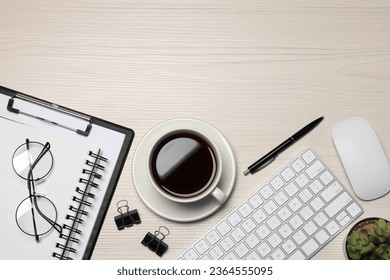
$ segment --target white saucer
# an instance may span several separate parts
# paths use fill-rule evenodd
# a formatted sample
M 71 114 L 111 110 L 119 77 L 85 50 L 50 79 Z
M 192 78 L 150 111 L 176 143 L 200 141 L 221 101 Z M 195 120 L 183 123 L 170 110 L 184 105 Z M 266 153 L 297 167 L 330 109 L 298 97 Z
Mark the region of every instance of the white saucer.
M 193 119 L 173 119 L 158 125 L 145 135 L 138 146 L 134 156 L 133 167 L 133 178 L 136 190 L 143 201 L 151 210 L 160 216 L 173 221 L 182 222 L 188 222 L 198 220 L 207 217 L 223 206 L 210 196 L 193 203 L 180 203 L 169 200 L 161 195 L 154 187 L 151 182 L 147 172 L 147 155 L 150 148 L 167 128 L 182 128 L 195 129 L 204 134 L 212 140 L 218 148 L 221 154 L 223 168 L 221 178 L 218 187 L 229 197 L 233 189 L 236 176 L 236 166 L 233 152 L 228 142 L 220 132 L 210 125 L 204 122 Z

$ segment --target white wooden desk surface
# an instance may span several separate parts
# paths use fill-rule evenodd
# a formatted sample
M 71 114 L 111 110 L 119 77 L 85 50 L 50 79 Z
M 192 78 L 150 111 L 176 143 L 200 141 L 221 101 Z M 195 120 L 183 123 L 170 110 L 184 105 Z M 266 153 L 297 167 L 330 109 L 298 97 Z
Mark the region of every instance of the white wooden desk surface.
M 389 158 L 390 156 L 390 1 L 336 0 L 325 1 L 301 0 L 268 1 L 258 0 L 212 0 L 90 1 L 86 0 L 52 1 L 3 0 L 0 4 L 0 84 L 134 129 L 136 133 L 134 141 L 93 254 L 93 259 L 160 259 L 139 243 L 145 234 L 163 224 L 172 230 L 166 242 L 171 246 L 162 259 L 173 259 L 189 245 L 305 147 L 311 147 L 321 156 L 349 190 L 351 187 L 331 138 L 332 127 L 341 120 L 354 116 L 366 118 L 373 126 Z M 233 194 L 224 207 L 207 219 L 189 224 L 170 222 L 151 212 L 139 199 L 132 181 L 132 165 L 135 149 L 144 135 L 159 122 L 178 117 L 198 118 L 211 124 L 221 131 L 230 142 L 236 157 L 238 176 Z M 246 167 L 304 125 L 322 115 L 327 118 L 318 128 L 285 152 L 269 167 L 253 176 L 244 177 L 242 173 Z M 131 207 L 139 209 L 143 224 L 122 231 L 117 231 L 113 218 L 116 214 L 116 202 L 122 199 L 129 200 Z M 363 217 L 380 216 L 390 219 L 390 195 L 371 202 L 361 202 L 365 210 Z M 316 259 L 344 259 L 343 246 L 346 230 L 315 256 Z

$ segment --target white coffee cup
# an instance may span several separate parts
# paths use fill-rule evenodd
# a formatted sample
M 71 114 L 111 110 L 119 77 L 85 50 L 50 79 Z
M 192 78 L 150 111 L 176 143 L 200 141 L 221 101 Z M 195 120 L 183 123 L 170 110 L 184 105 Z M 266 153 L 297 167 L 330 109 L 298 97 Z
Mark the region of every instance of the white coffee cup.
M 148 176 L 154 187 L 162 196 L 172 201 L 182 203 L 192 203 L 210 196 L 219 203 L 224 203 L 227 198 L 226 194 L 218 187 L 222 172 L 222 161 L 220 152 L 218 148 L 210 138 L 193 128 L 186 128 L 180 129 L 168 127 L 157 136 L 148 152 L 147 169 Z M 195 176 L 198 174 L 205 175 L 206 173 L 211 176 Z M 209 156 L 206 155 L 209 151 Z

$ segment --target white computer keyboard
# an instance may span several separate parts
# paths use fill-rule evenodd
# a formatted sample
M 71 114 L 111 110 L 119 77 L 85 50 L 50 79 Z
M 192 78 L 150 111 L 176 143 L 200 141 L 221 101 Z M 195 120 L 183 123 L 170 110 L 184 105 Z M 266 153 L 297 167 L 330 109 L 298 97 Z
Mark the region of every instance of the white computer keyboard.
M 341 184 L 335 176 L 316 154 L 309 149 L 304 151 L 292 160 L 265 184 L 259 188 L 237 207 L 224 217 L 212 228 L 180 255 L 177 259 L 226 259 L 230 260 L 239 259 L 310 259 L 354 220 L 363 213 L 363 209 L 352 196 Z

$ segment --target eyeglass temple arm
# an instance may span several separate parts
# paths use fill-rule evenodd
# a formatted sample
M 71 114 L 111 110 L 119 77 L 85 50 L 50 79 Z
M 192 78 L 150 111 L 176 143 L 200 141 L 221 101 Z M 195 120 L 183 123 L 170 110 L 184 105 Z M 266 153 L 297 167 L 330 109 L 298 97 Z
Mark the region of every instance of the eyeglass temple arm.
M 50 149 L 50 143 L 48 142 L 45 144 L 42 150 L 38 156 L 32 164 L 31 162 L 29 140 L 27 137 L 26 141 L 26 145 L 28 153 L 28 155 L 30 163 L 30 169 L 27 178 L 27 182 L 30 195 L 30 201 L 32 205 L 35 205 L 39 214 L 47 221 L 53 226 L 53 222 L 57 231 L 59 230 L 56 228 L 57 224 L 60 227 L 59 225 L 52 221 L 46 216 L 41 212 L 36 201 L 35 192 L 34 180 L 32 170 L 33 172 L 33 169 L 40 160 Z M 39 241 L 39 236 L 37 232 L 34 207 L 31 208 L 32 214 L 32 216 L 34 232 L 35 239 L 38 243 Z M 34 197 L 34 199 L 31 198 Z
M 34 196 L 34 204 L 36 208 L 38 213 L 52 226 L 55 230 L 61 234 L 62 233 L 62 229 L 61 225 L 60 225 L 45 215 L 40 209 L 36 200 L 37 196 Z M 57 212 L 56 209 L 55 211 Z
M 33 197 L 32 194 L 30 183 L 30 177 L 31 177 L 33 181 L 32 172 L 32 165 L 31 161 L 30 152 L 29 140 L 27 137 L 26 141 L 26 145 L 28 153 L 28 157 L 30 164 L 30 169 L 27 177 L 27 181 L 30 198 L 30 202 L 32 206 L 34 202 L 32 198 Z M 32 218 L 34 233 L 35 238 L 36 242 L 39 242 L 39 236 L 37 232 L 34 207 L 31 207 Z M 34 186 L 33 187 L 34 189 Z M 35 190 L 34 191 L 35 193 Z

